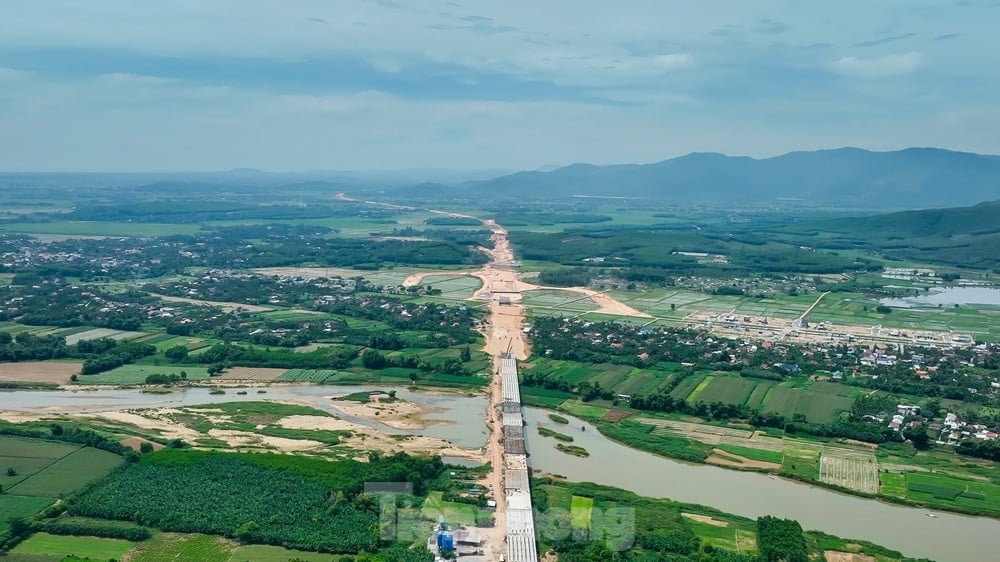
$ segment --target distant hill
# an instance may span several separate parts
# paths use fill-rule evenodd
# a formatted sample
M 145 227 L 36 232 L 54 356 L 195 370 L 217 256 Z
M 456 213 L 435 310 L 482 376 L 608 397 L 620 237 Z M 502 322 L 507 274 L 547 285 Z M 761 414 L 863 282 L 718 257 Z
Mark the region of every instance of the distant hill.
M 973 267 L 997 270 L 1000 266 L 1000 199 L 967 207 L 908 211 L 864 217 L 841 218 L 790 225 L 772 232 L 775 238 L 792 235 L 788 240 L 819 246 L 860 247 L 881 252 L 892 257 L 950 264 L 959 267 Z
M 823 230 L 848 234 L 877 233 L 913 238 L 934 237 L 948 238 L 969 236 L 973 237 L 1000 234 L 1000 199 L 967 207 L 908 211 L 864 217 L 832 219 L 815 223 Z
M 893 208 L 921 208 L 965 205 L 995 198 L 1000 192 L 1000 157 L 930 148 L 913 148 L 892 152 L 873 152 L 853 147 L 809 152 L 795 152 L 772 158 L 733 157 L 714 153 L 696 153 L 651 164 L 598 166 L 586 164 L 575 164 L 547 172 L 520 172 L 486 181 L 464 183 L 462 187 L 476 194 L 504 195 L 514 198 L 564 198 L 576 195 L 637 197 L 688 202 L 740 202 L 771 201 L 788 198 L 854 207 Z

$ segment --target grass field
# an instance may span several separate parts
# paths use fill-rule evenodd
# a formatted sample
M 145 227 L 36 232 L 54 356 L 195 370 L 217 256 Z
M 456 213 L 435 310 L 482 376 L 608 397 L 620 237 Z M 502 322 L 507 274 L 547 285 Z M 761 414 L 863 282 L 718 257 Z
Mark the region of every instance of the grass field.
M 46 498 L 19 496 L 8 493 L 0 494 L 0 533 L 6 531 L 9 519 L 31 516 L 39 512 L 52 504 L 54 500 L 51 498 Z
M 801 446 L 787 446 L 782 461 L 781 473 L 811 480 L 819 480 L 820 472 L 819 465 L 820 451 L 816 448 Z
M 101 450 L 58 442 L 0 435 L 0 482 L 3 492 L 0 496 L 0 533 L 5 529 L 10 518 L 33 515 L 53 503 L 55 499 L 78 489 L 87 483 L 103 475 L 122 462 L 121 457 Z M 14 475 L 7 475 L 7 468 L 13 469 Z
M 461 503 L 445 501 L 442 498 L 442 492 L 436 491 L 432 491 L 428 495 L 422 507 L 421 512 L 423 516 L 432 521 L 437 521 L 442 514 L 449 523 L 454 524 L 475 525 L 476 523 L 478 509 L 473 505 Z
M 572 415 L 583 418 L 598 419 L 608 412 L 608 408 L 586 404 L 578 400 L 567 400 L 562 405 L 562 409 Z
M 691 393 L 687 395 L 686 399 L 688 402 L 692 402 L 696 401 L 702 392 L 713 382 L 714 376 L 712 375 L 706 375 L 691 392 Z
M 905 499 L 907 491 L 905 475 L 901 473 L 884 472 L 880 474 L 880 492 L 882 495 Z
M 122 458 L 112 453 L 88 447 L 78 449 L 48 465 L 9 488 L 9 492 L 16 495 L 55 498 L 74 492 L 89 482 L 105 474 L 122 463 Z
M 164 236 L 182 234 L 193 234 L 201 230 L 201 225 L 188 223 L 182 224 L 150 223 L 114 222 L 60 221 L 37 223 L 11 223 L 6 225 L 8 231 L 12 232 L 32 234 L 49 234 L 91 236 L 118 236 L 122 237 L 137 236 Z
M 733 404 L 744 404 L 759 382 L 739 377 L 721 376 L 716 376 L 708 380 L 708 384 L 695 395 L 689 395 L 686 399 L 690 402 L 695 401 L 695 396 L 698 401 L 708 403 L 719 402 Z
M 18 555 L 51 556 L 60 558 L 70 556 L 92 560 L 117 560 L 136 544 L 126 540 L 91 537 L 60 536 L 43 533 L 36 533 L 18 545 L 11 553 Z
M 931 505 L 950 506 L 958 506 L 969 509 L 987 511 L 995 514 L 1000 512 L 1000 485 L 987 482 L 968 480 L 962 479 L 939 473 L 917 472 L 906 472 L 905 477 L 907 499 Z
M 133 551 L 129 553 L 129 562 L 175 562 L 183 560 L 196 560 L 200 562 L 229 562 L 232 558 L 234 547 L 232 543 L 221 538 L 204 535 L 181 535 L 169 533 L 163 533 L 155 536 L 151 539 L 138 544 Z
M 172 374 L 180 376 L 181 371 L 185 371 L 187 380 L 204 380 L 209 378 L 207 368 L 189 365 L 166 365 L 160 366 L 131 364 L 119 367 L 110 371 L 91 375 L 82 375 L 78 377 L 78 383 L 83 384 L 116 385 L 131 385 L 144 384 L 148 376 L 156 374 L 168 376 Z
M 716 446 L 719 449 L 751 460 L 781 464 L 783 457 L 782 452 L 759 449 L 736 445 L 722 443 Z
M 572 529 L 579 529 L 585 531 L 590 528 L 591 516 L 594 504 L 594 499 L 589 497 L 573 496 L 571 500 L 570 521 Z
M 232 553 L 229 562 L 288 562 L 292 560 L 303 562 L 330 562 L 337 559 L 334 555 L 287 549 L 275 546 L 255 545 L 243 545 L 237 547 Z

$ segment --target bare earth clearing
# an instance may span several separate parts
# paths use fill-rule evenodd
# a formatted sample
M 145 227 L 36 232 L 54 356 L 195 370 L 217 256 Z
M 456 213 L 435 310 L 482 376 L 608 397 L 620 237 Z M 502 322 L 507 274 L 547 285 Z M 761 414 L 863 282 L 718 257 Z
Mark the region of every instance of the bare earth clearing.
M 876 558 L 868 555 L 835 551 L 824 551 L 824 558 L 826 562 L 875 562 Z
M 64 363 L 42 362 L 23 362 L 21 363 L 0 363 L 0 381 L 7 382 L 52 383 L 68 383 L 72 374 L 78 374 L 82 367 L 82 363 L 70 362 Z
M 686 518 L 703 523 L 719 527 L 728 527 L 729 525 L 728 521 L 717 520 L 709 516 L 697 514 L 682 512 L 681 515 Z
M 780 464 L 754 460 L 719 449 L 713 449 L 711 455 L 704 461 L 708 464 L 712 464 L 720 466 L 769 470 L 778 470 L 782 467 Z

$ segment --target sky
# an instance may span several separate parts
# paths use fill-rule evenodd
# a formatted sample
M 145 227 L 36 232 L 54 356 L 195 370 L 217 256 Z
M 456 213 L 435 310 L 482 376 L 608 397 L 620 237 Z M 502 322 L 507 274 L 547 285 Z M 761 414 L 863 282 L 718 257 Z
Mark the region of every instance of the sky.
M 429 0 L 226 1 L 34 0 L 0 6 L 0 171 L 206 171 L 248 167 L 274 171 L 434 168 L 515 170 L 582 162 L 597 164 L 658 161 L 696 151 L 767 157 L 791 151 L 853 146 L 882 151 L 922 145 L 1000 155 L 1000 0 L 840 0 L 836 2 L 752 0 L 648 1 L 522 0 L 436 2 Z

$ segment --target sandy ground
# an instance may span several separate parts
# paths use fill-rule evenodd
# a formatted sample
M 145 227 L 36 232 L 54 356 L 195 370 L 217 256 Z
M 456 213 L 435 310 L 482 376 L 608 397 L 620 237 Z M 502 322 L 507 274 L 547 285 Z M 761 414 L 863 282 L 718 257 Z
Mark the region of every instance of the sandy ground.
M 180 439 L 191 442 L 198 438 L 203 437 L 203 434 L 168 419 L 164 416 L 171 413 L 180 413 L 180 410 L 172 409 L 158 409 L 145 412 L 141 415 L 133 412 L 117 411 L 88 414 L 80 414 L 80 418 L 101 419 L 127 425 L 154 432 L 160 436 L 169 439 Z
M 204 306 L 211 306 L 219 308 L 225 312 L 231 312 L 241 310 L 252 312 L 264 312 L 274 310 L 273 307 L 253 305 L 233 302 L 213 301 L 171 296 L 163 295 L 155 293 L 150 293 L 151 296 L 169 302 L 177 302 L 186 303 Z
M 333 408 L 346 415 L 371 419 L 397 429 L 413 430 L 426 428 L 427 426 L 439 423 L 452 423 L 448 420 L 427 419 L 426 415 L 446 411 L 442 409 L 438 409 L 420 406 L 411 402 L 400 400 L 389 402 L 382 401 L 383 396 L 375 395 L 369 403 L 361 403 L 345 400 L 334 400 L 331 404 Z
M 59 383 L 67 383 L 72 375 L 79 373 L 82 367 L 82 363 L 69 362 L 65 363 L 43 362 L 22 362 L 18 363 L 0 363 L 0 381 L 5 382 Z
M 708 464 L 712 464 L 720 466 L 742 468 L 750 468 L 770 470 L 779 470 L 782 466 L 779 464 L 753 460 L 728 452 L 717 449 L 713 449 L 712 454 L 704 461 Z M 730 460 L 728 456 L 739 460 L 737 461 Z M 716 454 L 724 454 L 725 457 L 716 456 Z
M 825 562 L 873 562 L 877 561 L 874 557 L 867 555 L 855 553 L 850 553 L 835 551 L 824 551 L 823 553 Z
M 728 527 L 729 523 L 726 521 L 721 521 L 705 515 L 682 512 L 681 515 L 686 518 L 703 523 L 719 527 Z
M 142 443 L 150 443 L 154 451 L 156 451 L 164 448 L 164 445 L 137 437 L 131 437 L 122 440 L 120 443 L 136 451 L 140 451 Z
M 399 438 L 337 418 L 325 416 L 296 415 L 283 418 L 276 423 L 281 426 L 292 429 L 341 431 L 346 429 L 354 434 L 342 440 L 343 445 L 361 450 L 376 450 L 384 452 L 404 451 L 412 454 L 454 456 L 482 462 L 487 461 L 479 450 L 464 449 L 442 439 L 422 436 L 409 436 Z M 378 418 L 373 418 L 380 422 L 385 421 Z
M 230 430 L 212 429 L 207 432 L 209 437 L 220 439 L 227 442 L 232 448 L 264 448 L 275 449 L 286 453 L 307 451 L 324 447 L 324 442 L 304 439 L 292 439 L 261 435 L 256 433 Z

